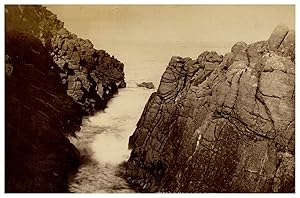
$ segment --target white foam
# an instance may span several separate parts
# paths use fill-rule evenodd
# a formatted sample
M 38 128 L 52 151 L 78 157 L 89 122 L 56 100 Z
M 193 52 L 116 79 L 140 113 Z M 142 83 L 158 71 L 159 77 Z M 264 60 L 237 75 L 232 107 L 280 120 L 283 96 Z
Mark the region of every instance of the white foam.
M 134 131 L 136 127 L 137 122 L 150 95 L 154 91 L 136 87 L 134 88 L 130 88 L 120 89 L 118 95 L 112 99 L 104 113 L 99 113 L 89 118 L 90 122 L 89 125 L 99 126 L 99 130 L 103 130 L 102 133 L 95 136 L 95 139 L 91 146 L 94 153 L 94 158 L 98 161 L 102 163 L 118 164 L 128 159 L 130 152 L 128 149 L 128 143 L 129 137 Z

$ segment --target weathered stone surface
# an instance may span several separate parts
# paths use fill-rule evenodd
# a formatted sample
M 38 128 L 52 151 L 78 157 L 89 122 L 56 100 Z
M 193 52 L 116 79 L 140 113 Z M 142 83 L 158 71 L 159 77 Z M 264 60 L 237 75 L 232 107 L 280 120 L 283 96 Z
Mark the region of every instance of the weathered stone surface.
M 281 25 L 276 26 L 275 30 L 272 33 L 269 39 L 268 38 L 269 47 L 270 45 L 270 50 L 275 51 L 279 48 L 289 31 L 289 29 L 285 24 L 281 24 Z
M 5 61 L 6 62 L 5 65 L 5 72 L 6 76 L 10 77 L 13 71 L 13 67 L 11 63 L 10 62 L 12 61 L 7 58 Z
M 88 40 L 84 40 L 69 32 L 64 26 L 63 22 L 59 21 L 55 15 L 42 6 L 22 6 L 6 5 L 5 10 L 5 72 L 6 76 L 5 81 L 5 162 L 5 192 L 68 192 L 68 178 L 72 172 L 76 171 L 80 163 L 79 151 L 70 142 L 66 136 L 75 135 L 76 130 L 80 130 L 81 121 L 83 114 L 93 113 L 97 110 L 105 108 L 107 102 L 118 89 L 117 84 L 121 84 L 125 87 L 123 67 L 122 63 L 104 51 L 93 49 L 93 44 Z
M 124 64 L 103 50 L 96 50 L 90 40 L 78 38 L 75 34 L 71 34 L 67 29 L 63 27 L 63 23 L 57 19 L 56 15 L 47 10 L 45 7 L 38 6 L 7 6 L 6 19 L 6 32 L 16 31 L 30 34 L 40 39 L 46 48 L 49 49 L 51 55 L 54 61 L 60 68 L 59 72 L 67 74 L 68 77 L 62 79 L 62 83 L 69 84 L 66 92 L 72 96 L 74 100 L 80 104 L 82 104 L 92 99 L 96 101 L 95 107 L 89 108 L 83 105 L 82 107 L 87 114 L 94 112 L 105 107 L 108 101 L 117 90 L 108 93 L 104 92 L 100 96 L 96 85 L 98 81 L 102 81 L 102 85 L 104 89 L 108 89 L 108 86 L 112 84 L 121 84 L 123 81 L 121 88 L 127 86 L 124 82 Z M 86 80 L 81 80 L 81 86 L 74 86 L 73 76 L 83 79 L 79 75 L 84 75 Z M 95 73 L 94 78 L 89 77 L 90 73 Z M 77 91 L 82 88 L 86 89 L 83 91 Z M 20 20 L 20 17 L 27 20 L 26 21 Z M 23 10 L 21 12 L 19 7 Z
M 150 89 L 154 89 L 154 84 L 151 82 L 141 82 L 143 83 L 138 83 L 137 86 L 140 87 L 144 87 Z
M 266 41 L 259 41 L 254 43 L 250 45 L 247 51 L 247 52 L 249 59 L 251 68 L 252 67 L 254 67 L 259 61 L 263 55 L 269 52 L 268 46 Z
M 83 113 L 80 106 L 73 101 L 73 99 L 66 94 L 59 75 L 58 67 L 50 67 L 54 64 L 47 51 L 42 44 L 40 40 L 30 35 L 17 32 L 6 34 L 6 42 L 5 51 L 10 58 L 5 62 L 13 68 L 5 82 L 6 89 L 5 96 L 5 106 L 6 110 L 5 121 L 5 192 L 67 192 L 68 177 L 79 165 L 79 152 L 64 135 L 74 135 L 75 131 L 80 130 L 81 120 Z
M 242 41 L 241 41 L 239 42 L 238 42 L 235 44 L 234 45 L 231 49 L 231 52 L 236 53 L 234 54 L 238 54 L 241 53 L 246 52 L 246 51 L 248 47 L 246 43 Z
M 118 86 L 120 88 L 125 88 L 126 87 L 126 83 L 123 79 L 123 82 L 122 80 Z
M 172 57 L 170 62 L 163 75 L 157 91 L 151 95 L 134 132 L 129 141 L 129 148 L 133 150 L 127 164 L 127 175 L 128 181 L 140 187 L 140 191 L 151 192 L 295 192 L 294 174 L 295 164 L 294 138 L 295 134 L 295 112 L 294 108 L 295 90 L 295 64 L 291 58 L 291 54 L 279 53 L 278 48 L 283 45 L 280 40 L 287 40 L 288 45 L 282 46 L 286 51 L 293 52 L 293 39 L 286 36 L 290 31 L 285 28 L 277 27 L 268 41 L 261 41 L 248 45 L 243 42 L 239 42 L 233 46 L 231 52 L 222 57 L 214 52 L 204 52 L 194 61 L 188 58 Z
M 286 36 L 279 47 L 277 51 L 279 53 L 286 57 L 290 56 L 292 61 L 294 62 L 295 60 L 295 32 L 294 30 L 290 30 L 287 34 Z

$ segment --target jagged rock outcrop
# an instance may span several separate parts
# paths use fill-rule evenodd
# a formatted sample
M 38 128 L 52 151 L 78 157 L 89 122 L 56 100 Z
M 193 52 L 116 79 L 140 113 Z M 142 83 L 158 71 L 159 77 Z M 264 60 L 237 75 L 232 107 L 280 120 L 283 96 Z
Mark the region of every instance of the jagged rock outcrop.
M 144 87 L 148 89 L 154 89 L 154 84 L 151 82 L 143 82 L 141 83 L 137 83 L 137 86 L 140 87 Z
M 67 91 L 67 94 L 73 98 L 76 102 L 80 104 L 87 114 L 95 112 L 97 110 L 105 108 L 108 100 L 117 92 L 118 87 L 125 87 L 124 76 L 124 64 L 103 50 L 95 50 L 90 40 L 78 38 L 75 34 L 70 33 L 64 26 L 63 22 L 57 19 L 56 15 L 49 11 L 45 7 L 39 6 L 5 6 L 6 18 L 6 31 L 9 35 L 10 31 L 15 31 L 30 34 L 41 40 L 43 44 L 48 50 L 54 61 L 59 67 L 58 73 L 60 73 L 61 81 Z
M 5 192 L 68 192 L 68 177 L 80 166 L 80 153 L 66 136 L 74 135 L 80 128 L 83 115 L 105 107 L 107 101 L 117 90 L 119 82 L 121 87 L 125 87 L 123 68 L 123 64 L 102 50 L 94 50 L 90 41 L 80 39 L 63 28 L 63 23 L 56 19 L 55 15 L 41 6 L 5 6 L 5 100 Z
M 152 94 L 137 125 L 136 129 L 129 141 L 129 148 L 133 150 L 127 164 L 127 174 L 128 181 L 138 186 L 142 191 L 149 192 L 295 192 L 295 186 L 295 75 L 294 48 L 295 42 L 294 31 L 289 29 L 284 25 L 279 25 L 267 41 L 260 41 L 249 45 L 244 42 L 238 42 L 232 47 L 231 51 L 223 56 L 219 55 L 215 52 L 203 52 L 195 61 L 190 58 L 172 57 L 170 62 L 163 75 L 157 91 Z

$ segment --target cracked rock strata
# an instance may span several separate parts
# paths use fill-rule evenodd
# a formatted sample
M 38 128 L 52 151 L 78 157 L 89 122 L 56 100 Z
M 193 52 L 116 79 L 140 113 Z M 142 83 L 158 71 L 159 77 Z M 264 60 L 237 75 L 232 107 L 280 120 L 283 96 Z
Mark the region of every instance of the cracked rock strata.
M 142 191 L 149 192 L 295 192 L 295 186 L 294 176 L 295 170 L 295 70 L 294 31 L 289 29 L 284 25 L 278 25 L 267 41 L 260 41 L 249 45 L 244 42 L 238 42 L 232 47 L 231 51 L 223 56 L 219 55 L 215 52 L 203 52 L 195 61 L 190 58 L 172 57 L 170 62 L 163 75 L 157 92 L 153 93 L 145 107 L 134 134 L 130 138 L 128 147 L 132 150 L 130 158 L 127 163 L 127 175 L 128 181 L 139 186 Z
M 7 5 L 5 9 L 5 192 L 31 192 L 68 192 L 68 179 L 78 168 L 81 163 L 80 153 L 66 136 L 74 135 L 80 128 L 83 114 L 91 113 L 98 109 L 104 108 L 106 103 L 117 89 L 118 83 L 120 88 L 125 86 L 123 64 L 109 55 L 104 50 L 95 50 L 90 41 L 81 39 L 67 31 L 63 26 L 63 22 L 57 20 L 55 15 L 41 6 L 27 6 Z
M 55 64 L 51 68 L 60 74 L 61 82 L 66 90 L 68 95 L 72 97 L 74 101 L 81 105 L 83 110 L 88 114 L 92 113 L 98 110 L 105 108 L 108 101 L 117 90 L 126 86 L 124 79 L 124 64 L 103 50 L 96 50 L 90 40 L 86 39 L 78 38 L 77 35 L 73 34 L 66 29 L 63 22 L 57 19 L 57 16 L 42 6 L 17 6 L 9 5 L 5 7 L 6 23 L 6 34 L 14 34 L 20 32 L 32 35 L 39 39 L 49 52 Z

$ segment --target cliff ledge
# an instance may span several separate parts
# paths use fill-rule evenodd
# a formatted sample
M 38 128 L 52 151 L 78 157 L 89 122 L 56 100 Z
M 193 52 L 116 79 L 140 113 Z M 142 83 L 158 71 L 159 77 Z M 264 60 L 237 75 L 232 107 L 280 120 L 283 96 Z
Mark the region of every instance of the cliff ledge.
M 132 150 L 130 158 L 127 163 L 127 177 L 128 181 L 138 186 L 141 191 L 150 192 L 295 192 L 295 61 L 295 32 L 284 25 L 279 25 L 275 29 L 268 40 L 256 42 L 248 45 L 244 42 L 238 42 L 232 47 L 231 51 L 223 56 L 213 52 L 204 52 L 196 59 L 176 57 L 172 57 L 163 75 L 157 91 L 151 95 L 145 107 L 134 134 L 130 137 L 129 146 Z

